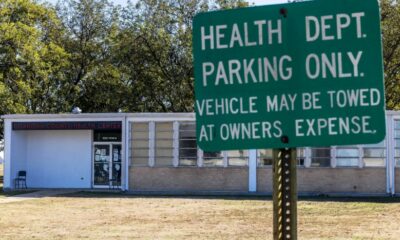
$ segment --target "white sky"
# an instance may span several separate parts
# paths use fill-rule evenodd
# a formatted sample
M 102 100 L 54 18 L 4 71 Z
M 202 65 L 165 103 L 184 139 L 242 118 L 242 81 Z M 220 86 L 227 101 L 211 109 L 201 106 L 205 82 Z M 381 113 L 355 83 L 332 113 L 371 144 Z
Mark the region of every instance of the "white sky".
M 251 0 L 248 2 L 252 2 L 250 3 L 254 2 L 255 5 L 264 5 L 271 4 L 282 3 L 286 3 L 289 1 L 285 0 Z
M 276 4 L 277 3 L 285 3 L 288 1 L 286 0 L 248 0 L 248 2 L 253 3 L 256 5 Z M 116 4 L 121 4 L 119 5 L 125 6 L 127 2 L 127 0 L 115 0 L 111 2 L 114 2 Z M 56 0 L 46 0 L 49 2 L 54 4 L 58 1 Z M 135 2 L 135 0 L 132 0 L 130 1 Z

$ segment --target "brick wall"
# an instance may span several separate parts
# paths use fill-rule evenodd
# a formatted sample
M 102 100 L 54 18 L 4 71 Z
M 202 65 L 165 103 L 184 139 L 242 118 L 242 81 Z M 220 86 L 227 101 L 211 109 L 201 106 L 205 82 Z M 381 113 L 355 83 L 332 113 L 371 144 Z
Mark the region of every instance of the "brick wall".
M 152 168 L 148 167 L 130 167 L 130 190 L 135 191 L 186 191 L 190 192 L 211 191 L 248 192 L 248 172 L 247 168 L 190 168 L 156 167 Z M 329 168 L 325 169 L 321 168 L 298 168 L 298 189 L 299 193 L 349 193 L 372 194 L 384 194 L 386 191 L 386 172 L 385 168 Z M 272 168 L 259 168 L 257 171 L 257 191 L 260 193 L 272 193 Z M 398 169 L 396 177 L 396 191 L 400 193 L 400 172 Z
M 298 168 L 298 189 L 299 193 L 366 193 L 375 194 L 377 193 L 382 194 L 386 193 L 386 168 L 365 168 L 361 169 L 355 168 L 329 168 L 325 169 L 321 168 Z M 272 193 L 272 168 L 263 168 L 257 170 L 257 188 L 258 192 L 265 192 Z M 398 171 L 397 175 L 400 176 L 400 172 Z
M 248 168 L 213 168 L 181 167 L 177 168 L 169 167 L 156 167 L 152 168 L 148 167 L 131 167 L 129 175 L 129 188 L 133 191 L 188 191 L 192 192 L 201 191 L 230 191 L 234 192 L 239 191 L 244 192 L 248 192 Z
M 400 194 L 400 169 L 398 166 L 395 171 L 396 171 L 395 178 L 395 190 L 396 194 Z

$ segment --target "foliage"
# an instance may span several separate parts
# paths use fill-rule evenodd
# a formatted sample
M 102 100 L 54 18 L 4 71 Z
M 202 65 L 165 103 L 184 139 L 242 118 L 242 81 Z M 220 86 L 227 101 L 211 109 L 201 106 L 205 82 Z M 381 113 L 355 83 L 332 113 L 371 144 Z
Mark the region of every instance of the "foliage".
M 54 10 L 51 6 L 40 4 L 34 1 L 18 0 L 0 0 L 0 114 L 21 113 L 34 113 L 57 112 L 58 103 L 64 99 L 58 95 L 58 91 L 64 78 L 61 69 L 68 67 L 67 55 L 60 41 L 63 30 Z M 0 140 L 2 137 L 2 133 L 0 133 Z
M 130 111 L 148 111 L 181 112 L 193 111 L 193 75 L 192 52 L 192 19 L 198 12 L 207 11 L 213 9 L 245 6 L 244 1 L 238 1 L 174 0 L 165 1 L 161 0 L 141 0 L 136 4 L 130 4 L 123 10 L 121 31 L 119 36 L 118 53 L 122 74 L 130 84 L 132 100 L 127 106 Z
M 130 111 L 192 111 L 193 91 L 193 73 L 191 49 L 191 22 L 193 17 L 197 12 L 206 10 L 208 6 L 204 1 L 193 0 L 189 1 L 169 1 L 141 0 L 136 5 L 130 4 L 124 11 L 123 22 L 118 49 L 119 58 L 124 75 L 130 83 L 135 105 L 130 105 Z
M 57 6 L 58 14 L 63 23 L 65 34 L 63 40 L 63 46 L 69 54 L 70 67 L 65 70 L 66 81 L 63 87 L 63 95 L 65 99 L 63 110 L 68 111 L 74 106 L 78 106 L 86 112 L 115 112 L 123 103 L 122 99 L 126 96 L 124 83 L 121 80 L 119 70 L 112 62 L 116 50 L 114 47 L 119 26 L 118 8 L 116 8 L 109 2 L 105 0 L 83 0 L 81 1 L 69 0 L 67 1 L 60 1 Z
M 59 70 L 69 64 L 66 60 L 67 55 L 59 40 L 62 29 L 54 10 L 49 6 L 38 4 L 32 1 L 16 0 L 0 0 L 0 114 L 11 113 L 30 113 L 55 112 L 58 100 L 57 91 L 62 75 Z
M 204 0 L 192 0 L 188 1 L 176 0 L 141 0 L 134 4 L 130 3 L 126 8 L 122 9 L 114 6 L 106 0 L 67 0 L 59 3 L 57 7 L 60 19 L 62 19 L 66 34 L 64 38 L 64 47 L 70 55 L 71 68 L 66 70 L 67 83 L 63 88 L 67 106 L 77 105 L 87 112 L 117 111 L 119 109 L 126 111 L 193 111 L 193 77 L 191 35 L 192 19 L 197 12 L 220 7 L 227 8 L 244 6 L 242 0 L 209 2 Z
M 386 103 L 387 109 L 400 110 L 400 24 L 399 26 L 400 18 L 400 5 L 398 1 L 388 0 L 381 0 L 381 21 L 383 40 L 383 56 L 385 72 L 385 83 Z

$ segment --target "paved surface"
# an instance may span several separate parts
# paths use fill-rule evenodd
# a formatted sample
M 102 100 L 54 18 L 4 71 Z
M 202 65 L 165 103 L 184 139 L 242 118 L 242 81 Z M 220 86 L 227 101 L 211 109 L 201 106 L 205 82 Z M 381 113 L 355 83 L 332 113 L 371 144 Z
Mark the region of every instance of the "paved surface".
M 22 201 L 29 200 L 37 199 L 41 198 L 54 196 L 59 195 L 73 193 L 78 191 L 74 190 L 41 190 L 39 191 L 38 191 L 30 193 L 26 193 L 12 196 L 4 198 L 0 198 L 0 204 L 3 203 L 9 203 Z

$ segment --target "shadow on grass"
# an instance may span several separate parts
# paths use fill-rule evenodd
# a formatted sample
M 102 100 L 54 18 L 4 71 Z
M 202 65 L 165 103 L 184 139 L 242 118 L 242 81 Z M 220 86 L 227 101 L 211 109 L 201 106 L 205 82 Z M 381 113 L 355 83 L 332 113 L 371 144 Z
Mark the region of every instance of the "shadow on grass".
M 400 197 L 382 196 L 384 197 L 378 196 L 359 197 L 359 196 L 354 197 L 350 197 L 322 196 L 318 196 L 316 197 L 300 197 L 299 200 L 300 201 L 323 202 L 347 202 L 352 203 L 350 202 L 365 203 L 400 203 Z
M 89 198 L 112 198 L 147 199 L 155 198 L 156 199 L 179 199 L 210 200 L 236 200 L 240 201 L 247 200 L 261 201 L 263 200 L 268 201 L 272 201 L 272 196 L 255 196 L 231 195 L 227 196 L 221 195 L 188 195 L 154 194 L 150 195 L 142 194 L 144 195 L 133 194 L 122 192 L 99 192 L 79 191 L 81 192 L 69 193 L 70 194 L 57 195 L 57 197 Z M 298 201 L 310 202 L 354 202 L 361 203 L 359 202 L 372 203 L 400 203 L 400 197 L 369 197 L 342 197 L 320 196 L 314 196 L 312 197 L 299 197 Z
M 198 195 L 187 195 L 181 194 L 183 195 L 175 194 L 134 194 L 123 192 L 100 192 L 82 191 L 77 192 L 65 194 L 56 196 L 61 197 L 66 197 L 89 198 L 122 198 L 141 199 L 145 198 L 148 199 L 152 198 L 159 199 L 204 199 L 239 200 L 272 200 L 272 197 L 256 196 L 232 196 Z

